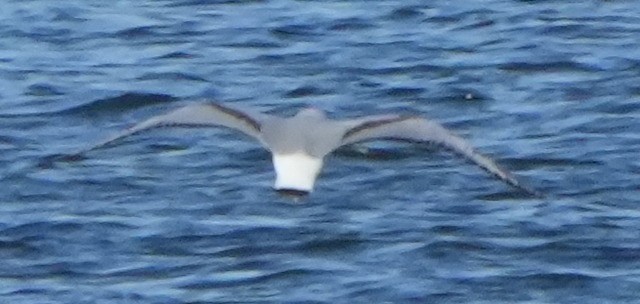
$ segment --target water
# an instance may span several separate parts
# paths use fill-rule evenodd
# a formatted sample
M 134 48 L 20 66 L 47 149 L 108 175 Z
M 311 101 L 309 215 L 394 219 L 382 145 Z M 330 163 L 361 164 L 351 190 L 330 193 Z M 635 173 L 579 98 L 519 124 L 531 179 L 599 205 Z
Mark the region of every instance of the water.
M 384 303 L 637 303 L 640 299 L 640 231 L 638 226 L 640 123 L 640 8 L 635 1 L 429 1 L 197 1 L 6 1 L 0 11 L 0 259 L 0 303 L 325 303 L 360 302 Z M 466 137 L 535 188 L 549 195 L 543 199 L 526 198 L 452 155 L 414 146 L 375 145 L 369 154 L 347 149 L 329 160 L 314 194 L 303 203 L 288 202 L 270 191 L 273 175 L 267 152 L 225 130 L 179 130 L 150 132 L 75 162 L 47 163 L 46 156 L 84 148 L 143 118 L 204 98 L 248 105 L 288 115 L 306 103 L 322 107 L 337 117 L 393 112 L 418 114 L 437 119 Z

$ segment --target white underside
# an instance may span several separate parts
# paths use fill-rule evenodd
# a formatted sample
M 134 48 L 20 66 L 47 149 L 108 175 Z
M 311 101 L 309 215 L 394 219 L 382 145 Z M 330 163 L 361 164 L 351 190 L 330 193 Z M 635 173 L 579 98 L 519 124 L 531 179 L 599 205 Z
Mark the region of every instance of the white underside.
M 276 189 L 286 189 L 306 191 L 311 192 L 314 187 L 315 181 L 322 168 L 323 162 L 322 158 L 317 158 L 301 152 L 289 154 L 273 154 L 273 163 L 276 175 L 276 179 L 274 187 Z

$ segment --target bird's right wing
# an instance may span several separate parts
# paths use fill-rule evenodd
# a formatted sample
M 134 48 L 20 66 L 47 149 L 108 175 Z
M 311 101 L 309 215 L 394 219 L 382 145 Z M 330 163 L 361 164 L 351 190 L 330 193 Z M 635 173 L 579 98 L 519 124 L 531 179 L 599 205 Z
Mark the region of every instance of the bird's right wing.
M 538 192 L 523 185 L 513 176 L 506 170 L 497 165 L 493 160 L 476 151 L 469 142 L 448 130 L 437 122 L 423 118 L 414 116 L 408 116 L 390 115 L 392 116 L 374 117 L 365 117 L 358 120 L 342 122 L 349 126 L 343 136 L 341 144 L 344 145 L 359 142 L 384 139 L 399 140 L 428 143 L 441 146 L 460 155 L 469 160 L 478 166 L 512 186 L 520 189 L 530 194 L 537 196 L 542 196 Z
M 207 103 L 188 105 L 169 112 L 165 114 L 152 117 L 131 127 L 120 133 L 76 154 L 80 154 L 109 145 L 117 141 L 130 136 L 147 130 L 164 127 L 224 127 L 236 130 L 246 134 L 256 139 L 264 144 L 261 133 L 261 127 L 264 120 L 268 119 L 269 115 L 255 111 L 249 110 L 240 110 L 227 106 L 216 103 L 209 102 Z

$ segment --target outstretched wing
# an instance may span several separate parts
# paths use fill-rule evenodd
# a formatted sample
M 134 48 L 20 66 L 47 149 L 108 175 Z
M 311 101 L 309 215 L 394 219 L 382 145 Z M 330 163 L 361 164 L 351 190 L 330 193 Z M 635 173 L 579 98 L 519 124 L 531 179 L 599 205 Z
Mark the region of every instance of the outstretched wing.
M 261 126 L 263 121 L 269 117 L 269 115 L 255 111 L 243 111 L 233 108 L 215 103 L 207 103 L 189 105 L 169 112 L 161 115 L 155 116 L 133 126 L 128 129 L 93 146 L 78 153 L 80 154 L 106 146 L 122 139 L 141 132 L 152 129 L 166 127 L 224 127 L 236 130 L 244 133 L 254 138 L 263 143 L 261 132 Z
M 419 117 L 411 116 L 399 116 L 391 116 L 364 118 L 352 121 L 345 121 L 351 126 L 344 134 L 342 140 L 341 145 L 374 140 L 386 139 L 428 143 L 438 145 L 464 157 L 491 174 L 497 177 L 512 186 L 536 196 L 542 196 L 538 192 L 523 185 L 517 180 L 507 171 L 501 168 L 491 159 L 479 153 L 473 148 L 469 142 L 451 132 L 436 122 Z

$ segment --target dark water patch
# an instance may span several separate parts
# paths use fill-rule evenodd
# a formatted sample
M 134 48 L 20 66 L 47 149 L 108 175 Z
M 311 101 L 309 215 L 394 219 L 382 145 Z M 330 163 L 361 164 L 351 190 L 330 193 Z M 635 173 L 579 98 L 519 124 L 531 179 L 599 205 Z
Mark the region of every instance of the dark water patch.
M 174 72 L 176 73 L 146 73 L 136 79 L 139 80 L 164 80 L 185 81 L 209 82 L 207 79 L 190 74 L 184 73 L 180 73 Z
M 601 69 L 596 67 L 577 63 L 573 61 L 551 61 L 549 62 L 536 63 L 528 62 L 512 62 L 499 65 L 499 69 L 510 72 L 527 73 L 544 73 L 567 72 L 595 72 Z
M 42 231 L 46 231 L 50 233 L 61 233 L 66 234 L 79 231 L 83 226 L 82 224 L 70 222 L 58 222 L 60 223 L 45 221 L 47 222 L 32 222 L 15 226 L 0 230 L 0 236 L 10 236 L 15 237 L 22 236 L 20 237 L 31 236 L 39 236 Z
M 161 30 L 168 36 L 174 37 L 178 40 L 183 41 L 187 41 L 191 37 L 199 37 L 203 35 L 207 35 L 206 30 L 201 29 L 202 23 L 197 21 L 188 20 L 179 23 L 175 27 L 165 27 Z M 216 14 L 212 14 L 208 17 L 213 18 L 211 19 L 221 17 Z
M 81 10 L 67 9 L 54 8 L 51 12 L 55 15 L 51 19 L 51 21 L 58 22 L 65 22 L 80 23 L 90 20 L 79 16 L 83 13 Z
M 410 97 L 417 96 L 424 92 L 426 90 L 422 88 L 404 87 L 394 87 L 396 88 L 391 88 L 384 90 L 379 94 L 384 95 L 391 97 Z
M 628 91 L 630 95 L 636 97 L 640 96 L 640 86 L 630 86 L 632 87 L 628 88 Z
M 31 31 L 15 30 L 6 31 L 6 35 L 14 37 L 25 37 L 29 38 L 34 41 L 40 43 L 48 43 L 54 45 L 65 45 L 69 43 L 74 43 L 80 38 L 76 37 L 73 37 L 73 32 L 68 29 L 64 29 L 44 27 L 36 27 L 29 30 Z
M 562 189 L 561 196 L 568 197 L 582 197 L 595 195 L 599 195 L 603 193 L 610 192 L 619 192 L 626 189 L 614 186 L 599 186 L 598 184 L 602 182 L 601 180 L 593 178 L 585 182 L 585 180 L 578 177 L 573 177 L 568 179 L 575 183 L 581 182 L 580 187 L 575 186 L 567 189 Z M 631 188 L 628 190 L 636 190 L 638 189 Z
M 377 88 L 382 86 L 382 83 L 378 82 L 371 81 L 367 80 L 362 80 L 358 82 L 358 86 L 363 87 L 361 88 L 366 88 L 370 89 Z
M 596 108 L 604 113 L 610 114 L 631 115 L 640 113 L 640 102 L 636 101 L 622 101 L 620 102 L 611 102 L 605 103 Z M 624 130 L 624 126 L 622 130 L 616 130 L 619 132 Z
M 556 35 L 561 34 L 563 35 L 579 33 L 585 30 L 587 27 L 582 24 L 566 24 L 562 25 L 553 25 L 542 27 L 540 31 L 542 35 Z
M 511 278 L 518 281 L 523 286 L 527 286 L 527 288 L 546 290 L 573 288 L 576 288 L 582 290 L 589 288 L 596 280 L 596 278 L 591 276 L 575 273 L 540 273 L 538 274 L 534 274 Z
M 462 16 L 460 15 L 444 15 L 441 14 L 437 15 L 431 16 L 427 18 L 422 22 L 431 23 L 433 23 L 442 25 L 459 24 L 457 23 L 461 21 Z
M 500 38 L 496 38 L 494 39 L 485 41 L 478 45 L 478 47 L 483 48 L 496 47 L 496 48 L 509 43 L 510 42 L 508 39 Z M 532 45 L 532 49 L 536 47 Z
M 525 192 L 518 189 L 513 189 L 509 191 L 503 191 L 494 193 L 477 195 L 476 198 L 486 201 L 502 201 L 519 200 L 537 198 L 544 198 L 550 195 L 547 191 L 539 189 L 537 187 L 533 187 L 529 184 L 526 184 L 527 188 L 532 192 L 536 192 L 534 194 Z
M 80 154 L 76 153 L 77 154 L 54 154 L 41 157 L 38 161 L 35 166 L 40 169 L 50 169 L 55 168 L 58 163 L 70 163 L 79 162 L 88 159 L 84 154 Z
M 222 46 L 234 48 L 238 48 L 259 49 L 278 49 L 284 46 L 280 43 L 266 40 L 254 39 L 250 39 L 246 41 L 229 43 L 222 44 Z
M 315 26 L 311 25 L 301 25 L 288 25 L 280 26 L 270 29 L 270 33 L 276 38 L 281 40 L 292 41 L 311 41 L 315 39 L 319 36 L 323 35 Z
M 433 232 L 433 233 L 445 236 L 453 236 L 460 235 L 464 230 L 462 227 L 453 225 L 437 225 L 429 229 Z
M 11 239 L 6 240 L 0 239 L 0 256 L 28 256 L 33 254 L 37 254 L 39 251 L 37 247 L 32 245 L 27 239 L 18 240 L 14 238 L 14 240 L 9 240 Z M 2 231 L 0 229 L 0 234 Z
M 306 254 L 324 254 L 332 252 L 341 251 L 347 251 L 355 250 L 363 246 L 366 242 L 359 237 L 355 236 L 335 236 L 337 237 L 327 238 L 315 239 L 307 241 L 301 244 L 299 248 L 300 251 Z
M 116 112 L 118 113 L 141 107 L 170 102 L 177 99 L 169 95 L 148 93 L 127 93 L 114 97 L 96 100 L 89 103 L 59 111 L 55 114 L 90 116 L 110 115 Z
M 136 227 L 125 223 L 109 221 L 101 222 L 84 223 L 69 221 L 64 222 L 60 221 L 56 222 L 52 221 L 36 221 L 9 227 L 0 230 L 0 236 L 11 237 L 15 239 L 28 240 L 44 240 L 52 236 L 68 237 L 72 238 L 75 234 L 83 234 L 89 230 L 94 231 L 102 231 L 100 232 L 119 230 L 128 230 L 135 229 Z
M 30 264 L 26 265 L 19 270 L 11 273 L 10 277 L 18 279 L 26 279 L 30 280 L 62 278 L 88 278 L 93 277 L 91 273 L 87 271 L 95 266 L 95 263 L 78 261 L 72 262 L 68 262 L 55 262 Z M 6 279 L 8 273 L 4 270 L 0 269 L 0 277 L 5 277 Z
M 1 294 L 7 296 L 16 295 L 30 295 L 47 294 L 51 291 L 50 290 L 46 288 L 41 288 L 34 287 L 30 288 L 22 288 L 6 293 Z
M 487 252 L 496 247 L 489 243 L 477 241 L 434 241 L 413 251 L 419 252 L 433 258 L 442 258 L 456 256 L 463 256 L 467 254 Z
M 216 244 L 216 240 L 221 236 L 213 234 L 199 234 L 195 235 L 189 234 L 183 234 L 185 235 L 174 236 L 154 235 L 141 238 L 138 241 L 142 249 L 146 255 L 161 256 L 180 256 L 199 255 L 198 250 L 201 248 L 205 248 Z
M 324 95 L 332 93 L 331 92 L 315 86 L 311 86 L 305 85 L 307 86 L 302 86 L 289 91 L 284 94 L 285 99 L 286 98 L 299 98 L 311 96 L 319 96 Z
M 397 8 L 388 13 L 385 17 L 386 19 L 400 21 L 408 21 L 412 19 L 422 18 L 424 15 L 422 11 L 422 7 L 407 6 L 403 7 Z
M 57 89 L 53 86 L 48 84 L 33 84 L 35 85 L 30 85 L 27 89 L 25 93 L 25 95 L 34 96 L 50 96 L 63 95 L 64 93 Z
M 596 246 L 595 248 L 591 248 L 590 253 L 591 251 L 592 255 L 586 258 L 595 260 L 612 264 L 624 263 L 630 266 L 636 267 L 640 266 L 640 248 L 635 244 L 621 244 L 621 246 Z
M 279 238 L 289 237 L 293 236 L 291 231 L 287 228 L 277 227 L 267 227 L 258 226 L 254 227 L 251 227 L 235 229 L 224 234 L 227 238 L 236 240 L 244 243 L 253 244 L 259 244 L 260 241 L 266 240 L 270 240 L 277 236 Z
M 165 152 L 172 151 L 183 151 L 187 150 L 191 147 L 190 146 L 182 144 L 176 143 L 152 143 L 148 145 L 147 144 L 148 149 L 154 151 L 161 151 Z
M 172 52 L 155 58 L 159 59 L 190 59 L 202 57 L 202 56 L 188 52 L 176 51 L 177 52 Z
M 611 108 L 607 105 L 602 105 L 602 109 L 599 109 L 604 113 L 611 114 L 622 117 L 613 117 L 601 116 L 588 121 L 571 126 L 567 131 L 572 131 L 582 135 L 580 138 L 573 137 L 569 137 L 557 140 L 557 142 L 577 143 L 581 143 L 585 144 L 590 143 L 596 143 L 601 142 L 602 138 L 599 136 L 606 135 L 611 136 L 611 139 L 616 139 L 620 145 L 623 143 L 617 135 L 638 130 L 639 126 L 633 123 L 633 118 L 629 117 L 635 112 L 619 113 L 618 110 L 627 106 L 625 104 L 615 108 Z M 589 157 L 596 156 L 597 151 L 603 151 L 602 148 L 596 149 L 592 147 L 591 153 L 584 155 Z M 631 108 L 636 108 L 632 104 Z M 612 111 L 612 113 L 607 113 L 607 111 Z M 620 151 L 624 153 L 624 149 Z
M 492 26 L 496 24 L 494 20 L 488 19 L 482 19 L 480 20 L 476 20 L 470 24 L 469 24 L 456 28 L 456 30 L 461 31 L 465 31 L 478 29 Z M 484 45 L 489 45 L 495 43 L 488 43 L 490 44 L 485 43 Z
M 426 144 L 413 144 L 402 142 L 395 143 L 385 143 L 385 147 L 376 147 L 375 144 L 358 144 L 347 146 L 340 148 L 333 153 L 335 156 L 370 162 L 377 162 L 392 161 L 418 159 L 427 159 L 440 152 L 437 147 Z
M 130 40 L 135 39 L 140 40 L 144 40 L 148 38 L 158 36 L 157 28 L 159 27 L 155 26 L 142 26 L 140 27 L 136 27 L 118 31 L 114 35 L 115 37 Z
M 374 27 L 374 24 L 365 20 L 358 18 L 346 18 L 344 19 L 334 20 L 329 27 L 328 30 L 341 32 L 344 31 L 357 31 L 369 29 Z
M 15 146 L 23 145 L 30 141 L 27 140 L 27 139 L 20 137 L 13 136 L 9 135 L 0 135 L 0 145 L 4 145 Z
M 582 101 L 587 100 L 593 97 L 595 92 L 594 93 L 593 87 L 586 87 L 582 88 L 578 87 L 568 87 L 563 90 L 564 94 L 564 100 L 573 101 Z

